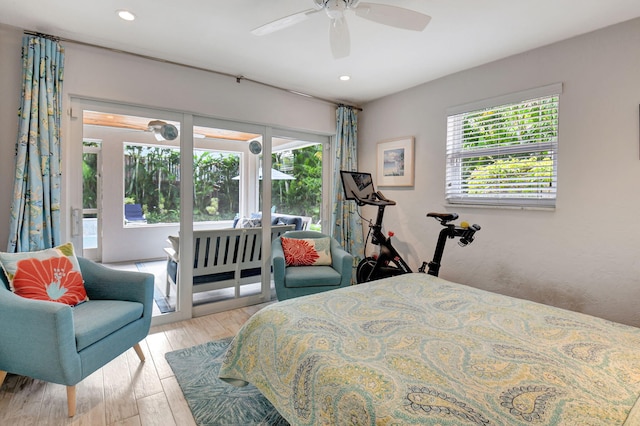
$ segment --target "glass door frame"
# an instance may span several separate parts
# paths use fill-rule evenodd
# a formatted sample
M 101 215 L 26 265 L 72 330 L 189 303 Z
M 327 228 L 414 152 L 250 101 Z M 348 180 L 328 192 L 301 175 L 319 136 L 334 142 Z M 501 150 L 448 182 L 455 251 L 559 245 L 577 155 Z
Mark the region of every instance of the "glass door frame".
M 77 252 L 81 253 L 83 248 L 82 234 L 83 236 L 82 221 L 74 219 L 82 209 L 83 205 L 82 192 L 83 175 L 82 177 L 83 145 L 83 111 L 88 111 L 146 117 L 160 117 L 180 123 L 181 132 L 179 136 L 181 153 L 183 149 L 193 152 L 193 132 L 191 123 L 190 114 L 156 108 L 134 106 L 122 103 L 117 103 L 77 97 L 71 97 L 70 102 L 71 107 L 70 134 L 70 141 L 63 155 L 64 165 L 62 169 L 66 171 L 65 188 L 62 204 L 65 211 L 70 211 L 70 217 L 68 231 L 69 239 L 76 248 Z M 186 295 L 190 295 L 192 290 L 192 271 L 186 271 L 182 278 L 181 286 L 182 290 L 177 299 L 175 311 L 153 316 L 152 321 L 152 326 L 175 322 L 192 318 L 191 299 L 187 299 Z M 184 217 L 192 217 L 193 195 L 191 189 L 193 185 L 191 181 L 183 179 L 181 183 L 181 228 Z M 183 176 L 192 176 L 193 167 L 192 162 L 181 161 L 180 165 Z M 187 223 L 192 226 L 191 220 Z M 100 202 L 108 202 L 108 199 Z

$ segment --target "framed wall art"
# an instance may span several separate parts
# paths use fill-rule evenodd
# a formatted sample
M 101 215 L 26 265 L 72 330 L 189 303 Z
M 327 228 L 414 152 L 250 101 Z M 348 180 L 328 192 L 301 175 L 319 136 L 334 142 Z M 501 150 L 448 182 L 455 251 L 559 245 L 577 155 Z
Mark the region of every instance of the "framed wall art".
M 414 137 L 404 137 L 402 138 L 380 142 L 377 146 L 377 186 L 414 186 Z

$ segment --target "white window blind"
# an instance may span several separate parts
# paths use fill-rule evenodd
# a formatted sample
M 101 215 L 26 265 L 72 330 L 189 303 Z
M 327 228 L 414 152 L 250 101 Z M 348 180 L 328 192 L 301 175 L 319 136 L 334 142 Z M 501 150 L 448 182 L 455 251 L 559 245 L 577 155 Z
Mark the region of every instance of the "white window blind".
M 542 96 L 470 110 L 460 107 L 464 112 L 450 113 L 448 117 L 447 140 L 446 197 L 449 203 L 466 204 L 555 207 L 557 186 L 558 109 L 561 84 L 542 88 Z M 537 95 L 534 91 L 521 92 L 520 96 Z M 504 97 L 496 100 L 504 101 Z

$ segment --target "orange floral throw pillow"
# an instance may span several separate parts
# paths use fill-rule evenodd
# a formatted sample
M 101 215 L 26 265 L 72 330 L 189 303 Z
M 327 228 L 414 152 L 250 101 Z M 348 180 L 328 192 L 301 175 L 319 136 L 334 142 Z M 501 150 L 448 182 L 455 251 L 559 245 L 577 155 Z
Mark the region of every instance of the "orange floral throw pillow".
M 285 258 L 285 262 L 287 266 L 308 266 L 331 265 L 332 261 L 330 251 L 330 237 L 303 239 L 280 237 Z
M 0 262 L 9 282 L 11 290 L 17 295 L 31 299 L 57 302 L 73 306 L 88 300 L 78 262 L 71 242 L 54 248 L 35 252 L 9 253 L 0 253 Z

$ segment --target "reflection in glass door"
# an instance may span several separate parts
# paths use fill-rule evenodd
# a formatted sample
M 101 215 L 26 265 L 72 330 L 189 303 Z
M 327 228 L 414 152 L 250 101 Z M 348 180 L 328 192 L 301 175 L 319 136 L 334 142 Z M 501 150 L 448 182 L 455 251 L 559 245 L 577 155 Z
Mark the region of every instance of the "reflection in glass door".
M 101 140 L 83 140 L 83 152 L 82 175 L 83 179 L 82 194 L 83 201 L 82 216 L 82 226 L 83 256 L 92 260 L 99 261 L 101 260 L 100 248 L 101 242 L 100 236 L 101 232 L 100 211 L 101 187 L 100 175 L 101 176 Z
M 271 163 L 271 205 L 272 221 L 280 220 L 283 224 L 294 220 L 299 229 L 321 231 L 321 222 L 323 215 L 323 157 L 324 147 L 322 142 L 316 142 L 295 138 L 274 137 L 272 146 Z

